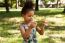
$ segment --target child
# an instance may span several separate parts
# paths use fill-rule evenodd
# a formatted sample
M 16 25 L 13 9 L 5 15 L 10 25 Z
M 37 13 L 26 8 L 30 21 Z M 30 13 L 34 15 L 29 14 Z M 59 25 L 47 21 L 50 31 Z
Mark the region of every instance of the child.
M 37 26 L 37 24 L 34 20 L 33 22 L 33 18 L 32 18 L 34 14 L 34 8 L 33 10 L 34 4 L 30 1 L 28 2 L 26 2 L 24 6 L 25 7 L 23 7 L 21 12 L 24 19 L 24 21 L 20 26 L 20 31 L 24 40 L 23 43 L 37 43 L 36 36 L 36 31 L 41 35 L 43 35 L 44 31 L 43 27 L 41 27 Z

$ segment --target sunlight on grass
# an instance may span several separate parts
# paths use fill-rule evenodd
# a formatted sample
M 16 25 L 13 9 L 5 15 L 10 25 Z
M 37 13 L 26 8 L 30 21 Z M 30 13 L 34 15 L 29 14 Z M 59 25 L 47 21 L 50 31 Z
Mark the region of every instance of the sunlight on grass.
M 58 10 L 54 9 L 42 9 L 44 10 L 36 11 L 34 16 L 33 17 L 34 21 L 36 21 L 38 23 L 42 22 L 41 21 L 46 19 L 48 21 L 49 25 L 48 26 L 50 27 L 45 28 L 44 36 L 43 34 L 42 36 L 37 33 L 37 35 L 36 33 L 37 37 L 38 43 L 63 43 L 61 42 L 65 43 L 65 36 L 64 38 L 65 34 L 65 14 L 61 13 L 63 10 L 61 9 L 56 9 Z M 0 12 L 0 42 L 3 43 L 22 43 L 23 39 L 19 30 L 19 26 L 23 21 L 23 20 L 22 16 L 21 16 L 19 11 L 15 12 L 17 11 L 13 11 L 8 13 L 2 12 Z M 39 25 L 40 25 L 40 24 L 39 23 Z M 52 26 L 54 27 L 51 27 Z M 53 35 L 53 36 L 52 37 L 52 35 Z M 57 36 L 56 37 L 56 35 L 57 35 Z M 60 37 L 59 38 L 59 36 L 60 36 Z
M 9 21 L 12 22 L 12 21 L 15 22 L 20 22 L 24 20 L 20 17 L 15 17 L 13 18 L 9 18 Z

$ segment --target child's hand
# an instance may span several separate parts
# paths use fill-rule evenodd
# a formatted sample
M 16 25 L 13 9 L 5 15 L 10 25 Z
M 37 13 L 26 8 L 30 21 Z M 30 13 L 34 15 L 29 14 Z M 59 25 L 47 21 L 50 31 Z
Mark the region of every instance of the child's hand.
M 46 20 L 41 21 L 43 22 L 44 26 L 48 26 L 48 21 Z
M 46 26 L 48 26 L 48 22 L 46 20 L 44 24 Z
M 29 24 L 30 27 L 33 28 L 37 26 L 37 23 L 33 21 L 32 20 Z

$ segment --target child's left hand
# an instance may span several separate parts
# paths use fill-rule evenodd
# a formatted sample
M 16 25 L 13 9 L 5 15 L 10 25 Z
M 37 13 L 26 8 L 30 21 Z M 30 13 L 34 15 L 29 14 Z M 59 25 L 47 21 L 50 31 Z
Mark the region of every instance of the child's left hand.
M 42 24 L 45 26 L 48 26 L 48 21 L 46 20 L 42 20 Z

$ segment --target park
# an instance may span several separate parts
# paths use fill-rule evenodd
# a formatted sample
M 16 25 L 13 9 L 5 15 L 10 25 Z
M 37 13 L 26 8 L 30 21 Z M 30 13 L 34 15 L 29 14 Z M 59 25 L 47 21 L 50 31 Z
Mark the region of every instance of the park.
M 40 20 L 45 18 L 48 22 L 48 26 L 45 27 L 44 35 L 39 35 L 38 32 L 36 34 L 38 42 L 39 43 L 65 43 L 65 6 L 64 8 L 65 4 L 65 3 L 59 3 L 63 1 L 59 0 L 55 1 L 58 3 L 53 4 L 55 3 L 48 3 L 49 1 L 52 2 L 56 2 L 53 0 L 54 1 L 48 0 L 40 0 L 45 3 L 41 4 L 43 5 L 38 5 L 38 2 L 39 0 L 34 1 L 36 0 L 32 1 L 34 2 L 36 6 L 35 9 L 35 15 L 33 16 L 34 20 L 38 23 L 40 23 Z M 20 32 L 19 27 L 19 26 L 23 21 L 23 19 L 21 15 L 21 11 L 22 7 L 23 6 L 26 1 L 22 0 L 9 0 L 9 2 L 9 4 L 7 2 L 8 2 L 7 0 L 6 2 L 0 0 L 0 6 L 1 4 L 0 9 L 0 43 L 22 43 L 23 39 Z M 6 6 L 6 4 L 5 5 L 5 6 L 1 3 L 3 3 L 7 3 L 7 4 Z M 21 2 L 25 2 L 23 3 Z M 22 4 L 22 6 L 20 5 Z M 7 5 L 9 5 L 8 7 Z

